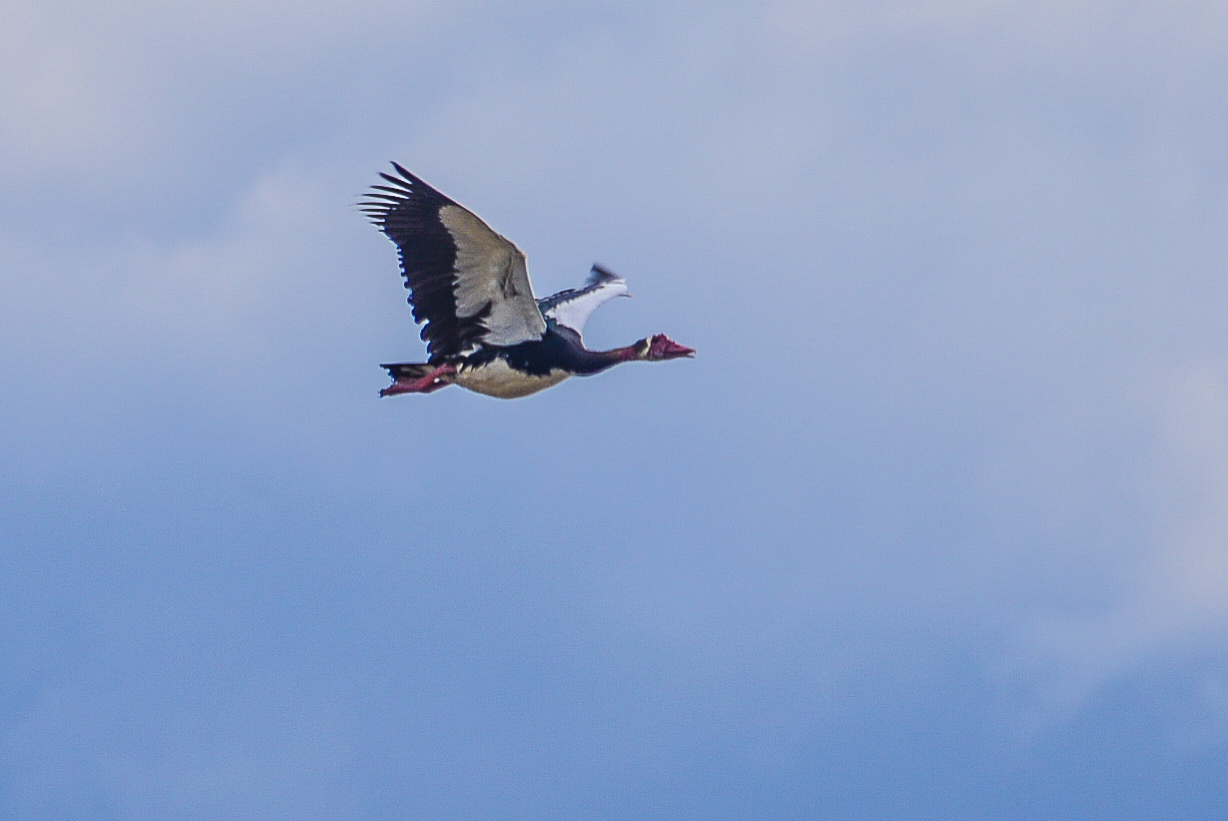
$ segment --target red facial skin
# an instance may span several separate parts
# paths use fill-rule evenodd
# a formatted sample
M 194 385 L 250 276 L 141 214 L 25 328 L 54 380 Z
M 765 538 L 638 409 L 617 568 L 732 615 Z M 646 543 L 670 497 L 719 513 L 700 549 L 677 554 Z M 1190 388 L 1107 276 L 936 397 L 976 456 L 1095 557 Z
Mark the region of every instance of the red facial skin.
M 663 334 L 657 334 L 650 338 L 648 351 L 644 358 L 650 361 L 655 361 L 694 356 L 695 351 L 671 340 Z

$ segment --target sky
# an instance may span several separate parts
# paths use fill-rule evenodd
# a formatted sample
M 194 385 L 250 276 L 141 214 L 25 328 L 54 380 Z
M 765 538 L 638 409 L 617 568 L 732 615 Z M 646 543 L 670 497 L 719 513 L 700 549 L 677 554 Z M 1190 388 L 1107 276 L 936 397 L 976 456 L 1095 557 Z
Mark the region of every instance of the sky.
M 4 0 L 0 19 L 0 817 L 19 819 L 1221 819 L 1228 811 L 1228 5 L 1190 0 L 938 0 L 766 2 L 104 2 Z M 636 299 L 611 302 L 589 320 L 587 342 L 612 348 L 660 331 L 699 351 L 695 360 L 628 365 L 509 403 L 454 389 L 381 400 L 382 362 L 422 358 L 391 246 L 354 206 L 394 159 L 475 212 L 524 250 L 538 295 L 578 285 L 597 260 L 626 278 Z

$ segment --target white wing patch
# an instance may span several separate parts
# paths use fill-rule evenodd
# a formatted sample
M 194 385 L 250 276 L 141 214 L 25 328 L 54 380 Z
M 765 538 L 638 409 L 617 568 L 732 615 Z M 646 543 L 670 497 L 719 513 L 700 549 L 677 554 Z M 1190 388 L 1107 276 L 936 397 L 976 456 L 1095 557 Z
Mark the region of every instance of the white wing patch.
M 575 296 L 568 297 L 546 310 L 545 315 L 561 325 L 571 329 L 582 335 L 584 326 L 590 316 L 596 308 L 613 298 L 628 295 L 628 287 L 622 278 L 611 277 L 576 292 Z

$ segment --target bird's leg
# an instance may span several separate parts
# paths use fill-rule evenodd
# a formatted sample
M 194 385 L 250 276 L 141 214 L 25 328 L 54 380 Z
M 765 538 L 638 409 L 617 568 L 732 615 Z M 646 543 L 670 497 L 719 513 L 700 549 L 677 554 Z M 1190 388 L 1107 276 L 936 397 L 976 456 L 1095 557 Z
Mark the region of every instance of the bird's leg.
M 422 389 L 420 392 L 424 394 L 428 394 L 445 387 L 453 383 L 438 378 L 434 383 Z
M 409 393 L 429 393 L 451 384 L 440 377 L 456 374 L 455 365 L 445 364 L 436 368 L 421 378 L 413 380 L 395 380 L 393 384 L 379 392 L 381 397 Z

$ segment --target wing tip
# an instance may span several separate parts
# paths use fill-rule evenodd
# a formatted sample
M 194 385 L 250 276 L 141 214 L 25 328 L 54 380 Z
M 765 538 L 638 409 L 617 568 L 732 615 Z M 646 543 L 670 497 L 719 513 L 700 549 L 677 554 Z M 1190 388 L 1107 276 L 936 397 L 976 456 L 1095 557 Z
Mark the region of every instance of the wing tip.
M 594 263 L 591 268 L 589 276 L 585 282 L 585 287 L 588 287 L 608 282 L 621 281 L 623 278 L 615 274 L 607 268 L 599 263 Z

